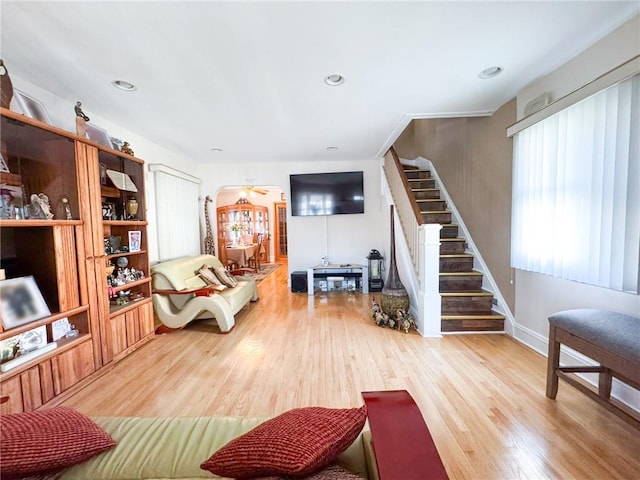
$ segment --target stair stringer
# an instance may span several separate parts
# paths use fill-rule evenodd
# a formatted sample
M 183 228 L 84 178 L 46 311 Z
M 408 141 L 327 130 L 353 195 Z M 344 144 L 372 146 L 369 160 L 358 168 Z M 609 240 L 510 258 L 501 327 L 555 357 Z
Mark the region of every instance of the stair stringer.
M 447 207 L 452 213 L 452 220 L 457 223 L 462 237 L 467 241 L 467 250 L 474 255 L 474 269 L 482 272 L 483 276 L 482 288 L 492 292 L 498 301 L 498 305 L 493 306 L 495 311 L 505 316 L 506 321 L 504 331 L 511 336 L 514 336 L 515 323 L 515 319 L 493 277 L 480 252 L 473 241 L 472 237 L 454 203 L 439 176 L 432 162 L 422 157 L 418 157 L 413 160 L 400 159 L 401 163 L 407 165 L 415 166 L 423 169 L 430 170 L 432 178 L 435 180 L 436 187 L 440 190 L 441 196 L 447 203 Z

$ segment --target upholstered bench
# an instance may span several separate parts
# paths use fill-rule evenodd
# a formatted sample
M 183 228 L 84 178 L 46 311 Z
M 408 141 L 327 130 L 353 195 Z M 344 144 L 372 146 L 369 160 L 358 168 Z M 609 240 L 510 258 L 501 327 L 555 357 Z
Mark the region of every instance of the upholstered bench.
M 549 317 L 549 347 L 546 397 L 555 399 L 558 389 L 558 379 L 562 378 L 630 423 L 640 427 L 640 415 L 610 398 L 613 376 L 637 389 L 640 388 L 640 318 L 604 310 L 590 309 L 575 309 L 555 313 Z M 561 343 L 581 353 L 597 362 L 600 366 L 560 366 L 560 349 Z M 599 379 L 597 391 L 585 382 L 578 379 L 575 373 L 599 373 Z

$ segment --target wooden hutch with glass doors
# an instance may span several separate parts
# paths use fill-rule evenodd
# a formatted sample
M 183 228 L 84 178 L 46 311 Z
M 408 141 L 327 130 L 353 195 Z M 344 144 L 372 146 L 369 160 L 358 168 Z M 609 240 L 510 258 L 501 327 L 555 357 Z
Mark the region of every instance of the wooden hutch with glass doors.
M 66 131 L 2 108 L 0 112 L 0 143 L 2 158 L 0 177 L 0 263 L 5 279 L 0 281 L 0 343 L 2 347 L 0 369 L 0 412 L 4 414 L 32 410 L 48 403 L 56 403 L 79 389 L 105 366 L 122 358 L 153 338 L 154 330 L 145 214 L 144 161 Z
M 270 239 L 269 210 L 267 206 L 254 205 L 248 202 L 230 205 L 217 207 L 217 225 L 218 247 L 231 246 L 236 244 L 249 243 L 257 243 L 257 238 L 258 234 L 263 234 L 263 239 L 261 254 L 261 263 L 268 263 L 270 256 L 269 237 Z

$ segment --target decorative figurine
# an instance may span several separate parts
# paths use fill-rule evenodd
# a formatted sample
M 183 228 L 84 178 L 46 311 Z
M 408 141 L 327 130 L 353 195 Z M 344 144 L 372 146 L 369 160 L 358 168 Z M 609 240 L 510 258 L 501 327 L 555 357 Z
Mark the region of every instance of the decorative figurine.
M 48 196 L 43 193 L 38 194 L 32 194 L 30 198 L 33 209 L 36 215 L 32 215 L 33 217 L 38 218 L 44 218 L 48 220 L 53 219 L 55 215 L 51 213 L 51 209 Z
M 13 218 L 13 211 L 14 203 L 12 193 L 9 189 L 2 188 L 0 191 L 0 218 L 6 219 Z
M 67 196 L 63 196 L 61 200 L 63 207 L 64 212 L 66 220 L 71 220 L 73 219 L 70 206 L 68 197 Z
M 82 110 L 80 101 L 79 100 L 74 108 L 76 116 L 76 124 L 77 134 L 82 137 L 86 137 L 87 129 L 86 122 L 90 120 L 89 118 Z
M 80 101 L 79 100 L 76 104 L 76 106 L 74 108 L 76 115 L 76 116 L 81 118 L 85 121 L 89 121 L 90 119 L 82 110 L 81 105 L 82 105 Z
M 115 150 L 117 150 L 121 151 L 123 145 L 123 141 L 119 139 L 114 137 L 110 137 L 110 140 L 112 145 Z
M 134 154 L 134 152 L 131 147 L 129 143 L 130 142 L 124 141 L 123 146 L 122 144 L 121 150 L 122 152 L 133 156 Z

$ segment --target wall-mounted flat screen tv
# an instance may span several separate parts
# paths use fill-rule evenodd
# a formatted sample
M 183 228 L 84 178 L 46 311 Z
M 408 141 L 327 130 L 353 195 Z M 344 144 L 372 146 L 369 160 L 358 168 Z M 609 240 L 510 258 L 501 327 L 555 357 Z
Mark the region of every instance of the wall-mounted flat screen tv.
M 290 175 L 290 183 L 291 195 L 290 199 L 292 216 L 306 216 L 348 214 L 364 214 L 364 202 L 363 171 L 355 172 L 344 172 L 301 174 Z

